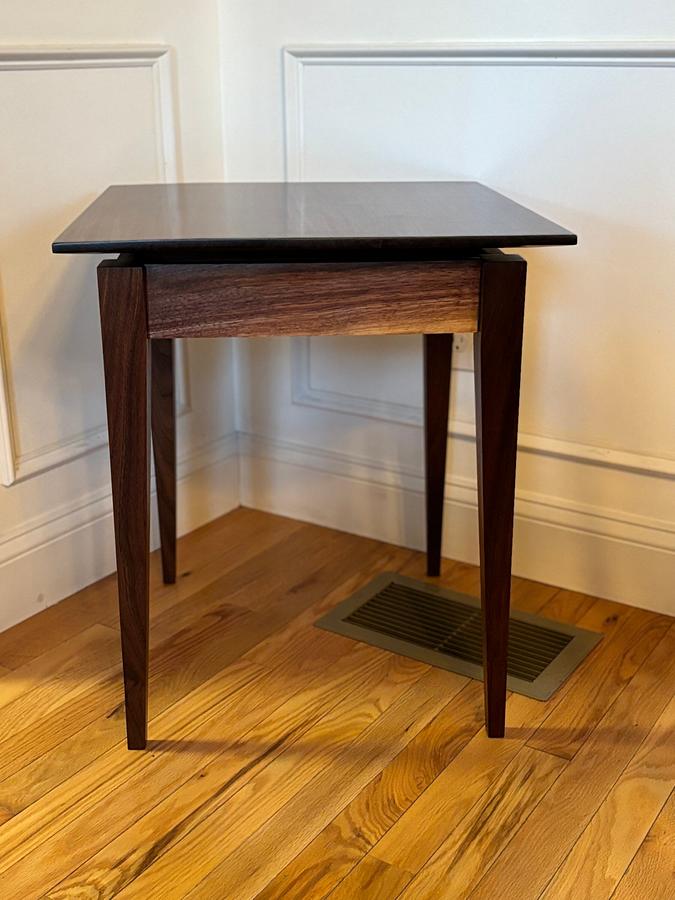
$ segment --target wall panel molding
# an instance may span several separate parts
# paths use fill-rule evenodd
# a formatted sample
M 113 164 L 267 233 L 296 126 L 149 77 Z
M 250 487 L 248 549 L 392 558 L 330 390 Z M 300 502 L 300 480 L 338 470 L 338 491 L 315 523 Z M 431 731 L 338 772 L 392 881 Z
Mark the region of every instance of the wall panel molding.
M 18 527 L 0 534 L 0 567 L 17 557 L 38 550 L 45 545 L 95 521 L 102 515 L 112 515 L 112 500 L 110 486 L 106 485 L 68 503 L 25 521 Z M 197 472 L 228 461 L 236 463 L 237 451 L 237 432 L 232 432 L 215 440 L 194 448 L 177 459 L 177 480 L 181 481 Z M 151 494 L 156 494 L 154 475 L 151 479 Z
M 14 478 L 12 483 L 22 481 L 73 461 L 89 453 L 108 446 L 108 434 L 107 423 L 99 427 L 82 432 L 71 439 L 48 445 L 32 452 L 13 456 Z M 188 388 L 188 365 L 184 342 L 177 339 L 175 343 L 176 351 L 175 364 L 176 414 L 179 419 L 191 411 Z
M 533 491 L 518 489 L 516 493 L 516 516 L 543 524 L 564 527 L 675 554 L 675 521 L 666 521 L 590 504 L 579 503 Z M 239 432 L 238 437 L 241 457 L 251 456 L 309 468 L 355 481 L 366 482 L 424 496 L 424 471 L 416 468 L 313 446 L 303 443 L 279 440 L 260 435 Z M 464 505 L 477 511 L 477 486 L 475 480 L 452 474 L 445 481 L 446 501 Z
M 303 77 L 307 66 L 536 66 L 579 67 L 675 67 L 675 42 L 630 41 L 626 42 L 467 42 L 416 44 L 315 44 L 284 47 L 284 70 L 285 176 L 288 181 L 303 181 L 304 134 Z M 309 338 L 296 338 L 292 343 L 292 398 L 294 404 L 419 427 L 422 423 L 422 411 L 419 407 L 315 388 L 311 384 Z M 669 478 L 675 477 L 675 457 L 651 456 L 621 449 L 590 445 L 542 435 L 520 432 L 519 449 L 523 451 L 622 470 Z M 473 423 L 454 420 L 449 427 L 450 436 L 475 440 Z
M 292 352 L 291 396 L 293 404 L 339 413 L 359 416 L 419 428 L 423 427 L 423 410 L 421 406 L 388 401 L 314 387 L 311 382 L 311 357 L 309 337 L 293 338 Z M 524 452 L 625 471 L 670 478 L 675 477 L 675 458 L 642 455 L 629 451 L 586 444 L 558 439 L 520 431 L 518 438 L 518 449 Z M 475 423 L 452 418 L 449 422 L 448 436 L 475 442 Z
M 675 42 L 634 41 L 630 42 L 466 42 L 419 44 L 314 44 L 285 47 L 283 51 L 284 72 L 285 170 L 285 178 L 290 181 L 303 180 L 303 154 L 304 132 L 303 107 L 303 73 L 307 66 L 518 66 L 675 67 Z
M 19 527 L 0 535 L 0 582 L 3 586 L 3 602 L 0 606 L 0 631 L 5 629 L 114 571 L 115 565 L 111 494 L 108 486 L 79 497 L 74 501 L 23 522 Z M 177 461 L 178 534 L 184 534 L 237 507 L 239 503 L 237 436 L 232 432 L 194 449 Z M 151 508 L 151 548 L 159 545 L 154 477 L 151 482 L 152 499 Z
M 170 48 L 162 45 L 124 44 L 120 45 L 87 45 L 65 46 L 56 45 L 0 46 L 0 71 L 46 71 L 58 69 L 109 69 L 147 68 L 151 74 L 153 89 L 153 122 L 160 181 L 177 181 L 181 170 L 175 121 Z M 12 401 L 11 376 L 3 348 L 7 346 L 8 338 L 0 319 L 0 483 L 7 486 L 72 461 L 107 444 L 107 429 L 105 425 L 85 431 L 70 438 L 21 454 L 16 452 L 12 414 L 19 415 Z M 178 414 L 189 412 L 187 363 L 185 354 L 180 350 L 177 361 Z

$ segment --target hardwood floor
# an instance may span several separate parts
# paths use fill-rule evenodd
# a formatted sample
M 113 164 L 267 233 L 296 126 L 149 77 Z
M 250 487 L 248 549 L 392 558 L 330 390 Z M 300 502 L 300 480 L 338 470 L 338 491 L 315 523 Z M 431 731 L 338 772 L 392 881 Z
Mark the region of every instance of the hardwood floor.
M 110 577 L 0 635 L 0 898 L 254 898 L 514 898 L 647 900 L 675 896 L 675 752 L 675 624 L 661 615 L 515 578 L 513 598 L 515 606 L 605 632 L 605 640 L 549 702 L 510 695 L 505 740 L 488 740 L 482 726 L 482 685 L 312 627 L 316 618 L 383 569 L 425 578 L 421 553 L 242 508 L 180 540 L 177 584 L 162 585 L 160 556 L 152 557 L 150 739 L 148 752 L 128 752 L 124 740 L 123 698 L 114 577 Z M 462 591 L 478 593 L 478 569 L 444 560 L 441 583 Z

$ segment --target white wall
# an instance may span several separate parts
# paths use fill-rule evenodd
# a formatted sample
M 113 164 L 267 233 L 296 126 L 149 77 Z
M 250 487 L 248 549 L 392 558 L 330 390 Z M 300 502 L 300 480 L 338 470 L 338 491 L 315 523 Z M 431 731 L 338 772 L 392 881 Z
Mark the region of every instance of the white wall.
M 219 0 L 83 3 L 4 2 L 0 57 L 0 320 L 4 363 L 0 394 L 0 478 L 12 486 L 0 488 L 0 629 L 14 623 L 114 568 L 104 410 L 93 260 L 51 256 L 49 242 L 107 183 L 145 180 L 414 179 L 472 178 L 481 180 L 579 232 L 579 247 L 530 250 L 514 567 L 519 574 L 675 613 L 675 422 L 674 187 L 675 8 L 669 0 L 521 2 L 468 4 L 450 0 L 352 2 Z M 420 340 L 412 337 L 259 341 L 190 343 L 180 365 L 180 518 L 183 531 L 242 502 L 414 546 L 423 546 Z M 452 399 L 446 513 L 446 555 L 476 561 L 476 507 L 471 352 L 458 340 Z
M 9 486 L 0 487 L 0 630 L 114 570 L 105 412 L 95 278 L 96 258 L 52 256 L 50 241 L 109 183 L 174 180 L 221 180 L 223 171 L 219 9 L 215 0 L 197 0 L 187 9 L 179 2 L 51 3 L 10 1 L 2 4 L 0 71 L 0 316 L 3 367 L 0 382 L 0 481 Z M 231 342 L 201 342 L 184 347 L 179 358 L 179 526 L 185 531 L 238 504 L 238 492 Z
M 675 364 L 671 350 L 675 336 L 675 169 L 675 121 L 670 113 L 675 95 L 675 8 L 666 0 L 643 4 L 583 2 L 479 4 L 426 0 L 416 4 L 224 1 L 223 40 L 227 172 L 232 180 L 478 179 L 579 232 L 579 247 L 528 250 L 529 282 L 524 365 L 514 569 L 519 574 L 675 613 Z M 423 544 L 420 342 L 414 338 L 325 338 L 243 343 L 237 346 L 242 494 L 243 502 L 415 546 Z M 458 342 L 449 454 L 446 555 L 476 561 L 476 507 L 471 356 L 464 342 Z

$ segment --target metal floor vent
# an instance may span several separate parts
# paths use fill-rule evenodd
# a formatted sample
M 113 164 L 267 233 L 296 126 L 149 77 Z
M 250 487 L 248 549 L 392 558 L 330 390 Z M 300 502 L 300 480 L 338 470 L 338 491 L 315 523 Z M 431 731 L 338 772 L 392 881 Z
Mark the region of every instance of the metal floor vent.
M 320 627 L 458 673 L 482 680 L 482 616 L 479 602 L 476 598 L 393 573 L 383 573 L 315 623 Z M 510 620 L 508 659 L 508 686 L 510 690 L 541 700 L 548 699 L 598 643 L 603 635 L 513 609 Z

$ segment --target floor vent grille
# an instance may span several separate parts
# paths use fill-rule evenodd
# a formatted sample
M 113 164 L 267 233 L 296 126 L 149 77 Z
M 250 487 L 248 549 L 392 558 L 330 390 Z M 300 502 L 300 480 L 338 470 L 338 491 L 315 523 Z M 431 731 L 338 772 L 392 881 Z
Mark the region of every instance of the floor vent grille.
M 318 621 L 319 627 L 462 674 L 482 680 L 482 616 L 478 599 L 393 573 L 384 573 Z M 508 662 L 508 688 L 536 699 L 548 699 L 602 638 L 599 634 L 514 610 L 510 619 Z

